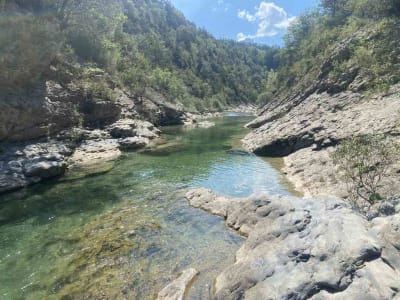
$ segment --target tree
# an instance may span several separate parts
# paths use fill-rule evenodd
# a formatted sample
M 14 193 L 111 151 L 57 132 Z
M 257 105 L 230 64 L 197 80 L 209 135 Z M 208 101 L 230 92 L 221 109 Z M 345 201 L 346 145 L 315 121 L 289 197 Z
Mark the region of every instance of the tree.
M 327 13 L 333 17 L 335 17 L 344 13 L 345 12 L 346 4 L 347 0 L 321 0 L 320 4 L 321 6 Z
M 399 145 L 390 139 L 382 135 L 365 135 L 367 136 L 356 137 L 343 141 L 337 148 L 332 156 L 334 163 L 338 166 L 344 177 L 348 186 L 348 191 L 350 195 L 350 200 L 354 207 L 359 210 L 364 211 L 377 202 L 383 199 L 384 195 L 381 195 L 382 181 L 388 175 L 390 167 L 399 157 Z

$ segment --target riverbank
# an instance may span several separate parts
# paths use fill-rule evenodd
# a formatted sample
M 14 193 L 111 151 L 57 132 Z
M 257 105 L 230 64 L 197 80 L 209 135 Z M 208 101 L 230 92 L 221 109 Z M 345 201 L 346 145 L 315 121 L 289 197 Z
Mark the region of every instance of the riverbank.
M 152 124 L 145 121 L 130 119 L 122 119 L 102 129 L 89 130 L 74 128 L 63 131 L 53 138 L 49 139 L 27 142 L 16 143 L 4 146 L 0 155 L 0 193 L 11 192 L 45 180 L 63 177 L 76 178 L 105 172 L 111 169 L 117 159 L 121 157 L 123 151 L 143 149 L 159 136 L 160 131 Z
M 267 295 L 272 299 L 364 299 L 366 294 L 372 299 L 398 299 L 400 276 L 400 203 L 399 199 L 400 189 L 400 164 L 391 164 L 388 176 L 383 178 L 381 192 L 388 200 L 371 208 L 366 217 L 354 212 L 345 200 L 348 196 L 347 186 L 331 156 L 340 142 L 351 137 L 369 134 L 381 134 L 394 141 L 399 141 L 400 97 L 400 86 L 394 85 L 387 92 L 371 95 L 348 91 L 332 94 L 316 92 L 308 95 L 295 95 L 279 102 L 270 102 L 261 111 L 259 117 L 245 126 L 254 130 L 243 139 L 245 149 L 262 156 L 284 158 L 283 170 L 287 178 L 305 198 L 281 197 L 264 195 L 241 199 L 231 199 L 220 197 L 208 190 L 196 190 L 188 193 L 187 198 L 192 205 L 225 218 L 227 225 L 246 236 L 247 240 L 236 255 L 236 262 L 216 278 L 216 299 L 260 299 Z
M 400 289 L 400 257 L 399 248 L 400 232 L 390 225 L 400 221 L 399 214 L 386 218 L 376 218 L 372 224 L 368 222 L 361 216 L 356 213 L 342 200 L 332 197 L 309 199 L 280 196 L 261 195 L 240 199 L 230 199 L 218 196 L 206 189 L 197 189 L 187 192 L 186 197 L 191 205 L 222 217 L 226 220 L 226 224 L 247 238 L 245 242 L 236 254 L 235 263 L 226 269 L 216 278 L 215 295 L 216 299 L 279 299 L 364 299 L 367 295 L 371 299 L 398 299 Z
M 163 141 L 159 139 L 161 126 L 157 126 L 150 122 L 139 119 L 135 110 L 139 110 L 142 114 L 146 115 L 142 109 L 137 108 L 132 100 L 125 95 L 119 103 L 113 103 L 113 105 L 121 106 L 125 111 L 122 115 L 127 116 L 107 125 L 91 127 L 73 127 L 62 130 L 50 137 L 30 139 L 35 137 L 28 134 L 24 136 L 22 141 L 3 143 L 0 153 L 0 194 L 11 192 L 51 179 L 65 178 L 70 179 L 75 179 L 91 175 L 104 173 L 112 169 L 118 159 L 126 152 L 139 151 L 149 147 L 162 146 Z M 224 116 L 225 112 L 195 114 L 182 111 L 171 104 L 163 103 L 158 103 L 157 110 L 150 119 L 154 119 L 155 124 L 169 124 L 182 125 L 185 129 L 208 128 L 215 126 L 215 120 Z M 254 107 L 244 105 L 228 111 L 237 114 L 249 115 Z M 150 100 L 146 100 L 142 105 L 151 112 Z M 51 95 L 56 94 L 51 89 Z M 163 119 L 169 118 L 169 123 Z
M 246 149 L 260 155 L 284 157 L 285 163 L 284 170 L 297 189 L 306 196 L 335 195 L 342 198 L 348 196 L 345 182 L 334 165 L 330 156 L 340 141 L 356 136 L 368 134 L 381 134 L 399 142 L 400 130 L 399 124 L 400 114 L 400 85 L 390 87 L 388 92 L 372 95 L 365 95 L 360 93 L 348 91 L 330 95 L 326 93 L 319 94 L 315 93 L 301 100 L 273 105 L 266 105 L 258 118 L 246 125 L 254 130 L 244 138 L 244 145 Z M 382 193 L 391 196 L 400 195 L 400 164 L 392 165 L 388 178 L 384 178 L 383 186 L 387 187 Z
M 163 127 L 161 135 L 162 145 L 146 148 L 141 151 L 125 152 L 110 171 L 97 176 L 88 176 L 73 180 L 45 181 L 17 192 L 0 195 L 0 265 L 0 298 L 13 298 L 58 299 L 65 295 L 78 299 L 88 298 L 131 299 L 154 300 L 161 289 L 189 268 L 195 268 L 199 273 L 188 292 L 189 299 L 199 300 L 207 299 L 214 280 L 225 268 L 234 263 L 234 255 L 243 242 L 243 238 L 225 226 L 222 219 L 190 207 L 182 195 L 187 188 L 205 187 L 213 189 L 228 197 L 244 197 L 256 192 L 264 192 L 286 195 L 290 194 L 288 187 L 281 184 L 280 173 L 264 160 L 249 153 L 238 151 L 237 142 L 249 131 L 243 127 L 252 117 L 230 116 L 214 119 L 216 126 L 209 128 L 195 128 L 188 130 L 182 126 Z

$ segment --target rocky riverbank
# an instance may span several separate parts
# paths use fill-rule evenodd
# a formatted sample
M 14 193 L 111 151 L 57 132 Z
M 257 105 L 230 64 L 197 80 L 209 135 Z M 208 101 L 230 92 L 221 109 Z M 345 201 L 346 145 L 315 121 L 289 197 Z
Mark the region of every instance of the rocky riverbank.
M 236 262 L 217 277 L 215 285 L 215 299 L 367 299 L 400 299 L 400 221 L 399 214 L 375 218 L 372 223 L 353 211 L 345 201 L 332 197 L 323 197 L 315 199 L 303 199 L 290 197 L 263 195 L 254 196 L 244 199 L 229 199 L 215 195 L 211 190 L 198 189 L 187 192 L 186 196 L 192 206 L 197 207 L 225 218 L 227 225 L 248 238 L 236 255 Z
M 296 99 L 277 104 L 270 104 L 263 108 L 258 118 L 246 126 L 255 130 L 244 138 L 244 143 L 245 148 L 260 155 L 285 157 L 285 171 L 298 190 L 307 196 L 334 195 L 341 197 L 347 197 L 346 184 L 341 179 L 329 155 L 339 142 L 350 137 L 368 134 L 384 134 L 389 138 L 398 140 L 400 135 L 400 86 L 392 86 L 388 92 L 371 96 L 351 91 L 346 91 L 331 95 L 325 92 L 320 94 L 316 92 L 306 97 L 297 96 Z M 393 165 L 389 176 L 383 184 L 388 187 L 384 194 L 400 195 L 400 185 L 392 183 L 400 183 L 400 165 Z
M 156 127 L 167 124 L 183 124 L 185 117 L 184 111 L 176 105 L 170 103 L 159 93 L 149 90 L 141 97 L 131 95 L 116 84 L 108 74 L 99 69 L 88 69 L 85 79 L 104 83 L 103 88 L 111 94 L 95 91 L 80 80 L 75 80 L 72 74 L 66 67 L 56 65 L 51 67 L 47 77 L 52 79 L 44 79 L 27 94 L 18 91 L 0 94 L 0 193 L 12 191 L 47 179 L 60 177 L 66 174 L 73 177 L 83 176 L 108 171 L 112 166 L 114 161 L 120 157 L 122 152 L 142 149 L 158 137 L 160 132 Z
M 0 193 L 10 192 L 45 180 L 65 176 L 73 179 L 110 170 L 124 151 L 138 151 L 152 144 L 159 137 L 160 131 L 156 126 L 173 125 L 184 125 L 187 129 L 199 127 L 208 128 L 215 125 L 209 118 L 221 117 L 222 113 L 211 113 L 197 114 L 185 112 L 182 107 L 168 102 L 160 93 L 148 90 L 143 97 L 134 97 L 115 85 L 113 92 L 115 99 L 96 98 L 70 79 L 59 82 L 49 80 L 36 88 L 28 104 L 25 95 L 0 95 L 0 117 L 2 121 L 0 125 Z M 94 69 L 90 75 L 108 82 L 110 90 L 114 84 L 104 71 Z
M 123 155 L 121 151 L 136 150 L 146 147 L 153 140 L 159 136 L 159 130 L 152 124 L 145 121 L 129 119 L 122 119 L 103 129 L 87 130 L 76 128 L 60 132 L 57 136 L 49 140 L 43 140 L 12 144 L 5 148 L 0 155 L 0 193 L 11 191 L 52 178 L 56 178 L 66 175 L 73 178 L 104 172 L 112 168 L 113 162 Z

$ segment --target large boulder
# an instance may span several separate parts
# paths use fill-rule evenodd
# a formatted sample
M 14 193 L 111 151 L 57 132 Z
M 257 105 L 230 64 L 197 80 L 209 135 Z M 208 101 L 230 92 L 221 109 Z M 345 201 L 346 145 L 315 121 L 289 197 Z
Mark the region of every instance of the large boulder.
M 150 122 L 158 126 L 176 125 L 180 125 L 184 124 L 185 114 L 182 106 L 174 103 L 172 103 L 161 94 L 153 90 L 148 89 L 143 97 L 139 97 L 136 102 L 136 109 L 140 115 Z
M 150 140 L 158 137 L 160 132 L 152 123 L 145 121 L 134 119 L 121 119 L 114 123 L 109 126 L 108 130 L 110 134 L 113 138 L 121 138 L 138 137 L 142 137 Z
M 68 160 L 68 165 L 69 163 L 67 174 L 70 178 L 77 178 L 100 173 L 106 172 L 112 169 L 114 165 L 114 163 L 122 154 L 119 148 L 119 142 L 115 139 L 108 139 L 106 140 L 91 140 L 85 141 L 75 149 L 75 151 L 72 156 Z
M 73 150 L 70 145 L 60 141 L 54 141 L 50 142 L 42 142 L 30 144 L 20 144 L 12 145 L 0 154 L 0 193 L 12 191 L 22 188 L 31 184 L 40 182 L 40 180 L 61 176 L 65 173 L 67 166 L 66 158 L 72 154 Z
M 121 149 L 124 150 L 137 150 L 143 148 L 147 145 L 148 145 L 149 141 L 148 139 L 141 137 L 130 137 L 123 139 L 119 140 L 119 144 Z
M 189 192 L 186 196 L 192 205 L 225 217 L 227 225 L 247 236 L 247 240 L 237 253 L 236 262 L 217 277 L 215 286 L 217 299 L 364 299 L 368 294 L 368 299 L 398 299 L 400 290 L 400 251 L 378 233 L 377 226 L 373 228 L 367 220 L 350 209 L 346 203 L 337 198 L 302 199 L 291 197 L 260 195 L 242 199 L 229 199 L 217 196 L 208 190 L 197 189 Z M 392 234 L 387 239 L 392 239 Z
M 63 175 L 65 171 L 67 166 L 66 162 L 62 161 L 61 162 L 55 161 L 38 161 L 40 162 L 28 163 L 25 167 L 25 176 L 30 177 L 49 178 Z

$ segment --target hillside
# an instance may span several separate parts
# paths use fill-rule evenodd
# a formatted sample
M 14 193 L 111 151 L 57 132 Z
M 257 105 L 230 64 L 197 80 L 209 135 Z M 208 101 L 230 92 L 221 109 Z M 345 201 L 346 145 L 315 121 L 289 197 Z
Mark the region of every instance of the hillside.
M 221 109 L 225 106 L 238 103 L 254 103 L 262 89 L 267 70 L 277 66 L 274 59 L 277 49 L 250 45 L 245 45 L 226 40 L 217 40 L 185 19 L 168 1 L 154 0 L 125 0 L 109 2 L 104 0 L 88 1 L 16 1 L 2 1 L 0 9 L 2 15 L 15 17 L 2 18 L 1 51 L 3 59 L 0 71 L 3 89 L 18 86 L 35 85 L 35 81 L 43 77 L 49 67 L 55 60 L 79 67 L 73 74 L 75 78 L 89 68 L 97 67 L 103 69 L 112 76 L 116 83 L 123 86 L 136 97 L 144 96 L 146 89 L 154 89 L 163 95 L 171 102 L 182 103 L 187 110 Z

